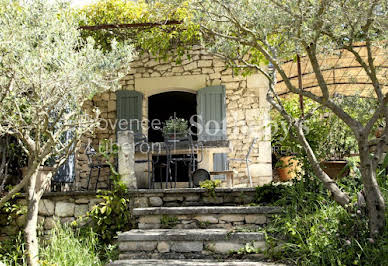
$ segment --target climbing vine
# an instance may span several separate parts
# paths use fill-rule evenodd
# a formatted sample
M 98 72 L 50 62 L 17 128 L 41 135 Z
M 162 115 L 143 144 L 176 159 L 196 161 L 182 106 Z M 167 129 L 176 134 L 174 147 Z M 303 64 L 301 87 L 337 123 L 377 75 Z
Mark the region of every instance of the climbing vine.
M 83 30 L 83 37 L 93 37 L 97 45 L 106 50 L 110 49 L 112 41 L 115 39 L 120 42 L 130 42 L 141 52 L 148 52 L 157 57 L 165 60 L 171 56 L 176 56 L 175 60 L 179 62 L 186 51 L 185 47 L 190 46 L 199 41 L 199 26 L 191 21 L 193 15 L 189 12 L 188 3 L 177 6 L 170 4 L 155 1 L 151 4 L 143 0 L 134 1 L 108 0 L 106 1 L 100 1 L 92 5 L 86 6 L 78 12 L 82 16 L 81 27 L 85 26 L 129 24 L 138 24 L 138 27 L 128 28 L 110 28 L 95 30 Z M 146 23 L 160 23 L 162 26 L 152 27 Z M 169 21 L 177 22 L 172 25 L 167 25 Z

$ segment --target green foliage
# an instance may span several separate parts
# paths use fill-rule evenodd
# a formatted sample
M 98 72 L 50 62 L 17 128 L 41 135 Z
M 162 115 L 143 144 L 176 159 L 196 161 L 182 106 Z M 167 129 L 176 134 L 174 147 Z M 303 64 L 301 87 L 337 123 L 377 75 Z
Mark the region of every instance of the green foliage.
M 161 218 L 161 227 L 165 229 L 172 228 L 176 225 L 178 224 L 178 218 L 174 216 L 163 215 Z
M 263 204 L 273 203 L 281 199 L 281 198 L 285 193 L 286 188 L 287 190 L 287 185 L 280 185 L 264 184 L 266 185 L 256 187 L 254 203 L 260 204 L 265 203 Z
M 11 200 L 7 201 L 1 208 L 0 206 L 0 224 L 1 226 L 5 226 L 9 225 L 13 222 L 15 221 L 18 216 L 23 215 L 27 213 L 27 207 L 25 206 L 21 206 L 21 205 L 17 203 L 17 197 L 21 195 L 18 193 L 13 196 Z
M 57 226 L 52 229 L 50 233 L 50 237 L 41 244 L 40 255 L 40 261 L 41 265 L 60 265 L 75 266 L 104 265 L 103 261 L 100 261 L 99 254 L 101 247 L 96 233 L 90 230 L 81 231 L 80 229 L 75 229 L 69 226 L 57 224 Z
M 221 185 L 221 181 L 219 180 L 208 180 L 200 182 L 200 187 L 203 188 L 207 189 L 207 191 L 211 197 L 215 198 L 216 196 L 215 189 Z
M 22 232 L 19 232 L 19 234 L 15 236 L 10 237 L 9 239 L 3 240 L 0 243 L 0 262 L 2 262 L 6 265 L 27 265 L 25 254 L 26 249 L 25 248 L 24 237 Z
M 98 235 L 90 228 L 76 228 L 58 223 L 50 232 L 50 238 L 42 238 L 40 245 L 40 265 L 64 265 L 68 266 L 72 265 L 76 266 L 81 265 L 87 266 L 104 265 L 108 262 L 117 259 L 118 255 L 117 246 L 103 243 L 100 241 Z M 0 245 L 0 261 L 8 265 L 27 265 L 25 254 L 26 252 L 23 233 L 19 231 L 19 234 L 1 242 Z
M 236 251 L 230 251 L 231 254 L 236 254 L 240 255 L 249 254 L 256 254 L 261 252 L 263 251 L 259 248 L 254 247 L 254 244 L 252 243 L 246 243 L 243 247 Z
M 181 21 L 186 23 L 175 25 L 168 25 L 157 27 L 144 27 L 125 29 L 115 29 L 92 31 L 83 31 L 83 37 L 91 36 L 96 40 L 96 44 L 106 50 L 110 50 L 110 43 L 115 39 L 119 41 L 131 41 L 141 51 L 148 52 L 165 60 L 175 52 L 177 57 L 173 59 L 179 62 L 186 51 L 185 46 L 198 42 L 199 38 L 199 33 L 198 26 L 191 22 L 192 14 L 187 7 L 187 1 L 176 7 L 173 3 L 162 3 L 162 1 L 131 1 L 109 0 L 107 1 L 100 1 L 92 5 L 87 6 L 80 10 L 80 14 L 83 18 L 80 25 L 119 24 L 152 23 L 162 23 L 165 21 Z
M 353 211 L 348 212 L 334 202 L 326 200 L 328 193 L 319 182 L 313 179 L 304 179 L 300 181 L 295 181 L 293 186 L 284 187 L 283 194 L 274 204 L 279 205 L 285 208 L 282 214 L 275 216 L 266 229 L 267 239 L 269 246 L 268 255 L 275 259 L 282 259 L 300 265 L 385 265 L 388 260 L 388 227 L 379 238 L 371 239 L 369 235 L 367 218 L 362 211 L 353 206 Z M 341 185 L 346 192 L 360 191 L 361 187 L 359 176 L 354 178 L 344 179 Z M 381 185 L 387 200 L 387 183 Z M 385 176 L 378 181 L 386 180 Z
M 208 221 L 198 221 L 198 227 L 202 229 L 206 229 L 209 228 L 209 227 L 211 223 Z
M 162 131 L 164 135 L 173 134 L 181 134 L 183 135 L 188 133 L 188 121 L 184 119 L 180 118 L 174 118 L 170 117 L 170 119 L 165 121 L 163 126 Z
M 83 39 L 80 34 L 79 20 L 71 11 L 68 3 L 61 1 L 46 1 L 42 0 L 26 1 L 0 0 L 0 66 L 0 137 L 11 135 L 16 138 L 15 152 L 23 151 L 28 157 L 28 173 L 35 173 L 39 167 L 48 163 L 49 159 L 55 158 L 55 162 L 51 162 L 55 169 L 64 163 L 69 155 L 73 153 L 80 139 L 93 130 L 98 124 L 97 109 L 94 114 L 85 114 L 84 104 L 92 94 L 106 90 L 118 88 L 120 78 L 126 74 L 128 69 L 128 63 L 132 58 L 133 47 L 113 42 L 109 53 L 104 53 L 99 49 L 95 49 L 93 38 Z M 72 138 L 65 138 L 69 133 Z
M 358 148 L 356 139 L 350 128 L 341 120 L 326 108 L 321 107 L 310 99 L 304 98 L 305 115 L 311 111 L 315 110 L 312 116 L 307 119 L 304 124 L 304 129 L 306 138 L 318 158 L 325 160 L 336 159 L 343 159 L 350 155 L 358 152 Z M 301 146 L 298 142 L 293 128 L 287 122 L 278 112 L 274 111 L 271 113 L 272 119 L 272 144 L 275 148 L 276 156 L 286 155 L 297 154 L 304 156 L 305 153 Z M 343 108 L 346 112 L 354 118 L 365 124 L 370 117 L 370 110 L 375 108 L 376 104 L 376 100 L 353 96 L 338 96 L 335 100 L 337 104 Z M 299 97 L 285 98 L 282 102 L 287 113 L 296 119 L 302 116 L 299 101 Z M 377 129 L 379 123 L 376 123 L 374 128 Z
M 104 243 L 111 243 L 118 232 L 131 230 L 132 224 L 132 219 L 130 205 L 130 199 L 129 199 L 127 187 L 122 183 L 120 174 L 116 171 L 114 167 L 110 162 L 111 155 L 104 149 L 109 146 L 102 144 L 99 151 L 104 156 L 108 164 L 110 164 L 111 176 L 110 176 L 112 187 L 109 191 L 100 191 L 97 197 L 103 200 L 103 201 L 96 205 L 86 216 L 91 219 L 93 228 Z M 117 154 L 117 146 L 112 147 L 113 153 Z

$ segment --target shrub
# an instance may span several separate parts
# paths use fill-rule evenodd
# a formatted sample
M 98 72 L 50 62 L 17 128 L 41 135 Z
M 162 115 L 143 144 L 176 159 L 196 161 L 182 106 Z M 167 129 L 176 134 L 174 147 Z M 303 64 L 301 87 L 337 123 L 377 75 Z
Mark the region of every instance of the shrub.
M 294 186 L 283 187 L 282 196 L 274 203 L 285 208 L 283 214 L 275 216 L 266 230 L 268 245 L 269 243 L 268 255 L 275 259 L 281 259 L 292 263 L 305 265 L 386 265 L 388 261 L 388 233 L 387 229 L 379 238 L 371 239 L 369 235 L 367 216 L 353 205 L 353 211 L 349 212 L 331 200 L 325 200 L 329 197 L 328 193 L 316 179 L 305 178 L 300 181 L 294 181 Z M 357 177 L 342 180 L 342 186 L 344 190 L 361 190 L 361 185 Z M 379 180 L 385 193 L 385 199 L 388 199 L 388 183 L 385 178 Z M 266 190 L 270 190 L 269 186 Z
M 200 182 L 200 188 L 205 188 L 211 197 L 215 198 L 216 196 L 215 189 L 221 185 L 221 181 L 219 180 L 207 180 Z
M 254 202 L 258 204 L 263 203 L 274 203 L 279 200 L 280 200 L 283 195 L 286 194 L 283 192 L 287 189 L 285 185 L 281 185 L 265 184 L 265 185 L 256 187 L 255 196 Z
M 99 148 L 99 152 L 105 157 L 106 161 L 110 166 L 112 187 L 110 191 L 99 191 L 97 197 L 103 200 L 102 202 L 93 207 L 93 209 L 87 214 L 87 218 L 90 218 L 93 229 L 104 243 L 108 244 L 112 244 L 118 232 L 130 230 L 133 224 L 130 206 L 130 200 L 127 192 L 128 192 L 126 185 L 122 182 L 120 174 L 115 170 L 114 166 L 110 163 L 111 159 L 111 155 L 104 149 L 108 146 L 103 143 Z M 114 154 L 117 154 L 118 146 L 112 147 Z

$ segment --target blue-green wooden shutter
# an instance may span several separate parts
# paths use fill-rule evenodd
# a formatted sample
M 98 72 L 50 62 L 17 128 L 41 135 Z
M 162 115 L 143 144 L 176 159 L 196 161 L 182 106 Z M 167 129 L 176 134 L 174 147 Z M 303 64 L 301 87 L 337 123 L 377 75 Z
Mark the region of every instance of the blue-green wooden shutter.
M 213 86 L 211 87 L 207 87 L 200 90 L 197 95 L 197 112 L 199 116 L 199 120 L 198 123 L 200 123 L 203 129 L 208 128 L 208 131 L 204 130 L 199 134 L 198 139 L 201 140 L 222 140 L 226 139 L 226 120 L 225 87 L 223 86 Z M 210 122 L 208 121 L 216 121 L 218 124 L 218 126 L 214 123 L 207 124 Z
M 142 119 L 142 110 L 143 94 L 136 91 L 120 90 L 116 92 L 116 96 L 117 123 L 117 130 L 131 130 L 135 133 L 141 133 L 142 131 L 141 123 Z M 125 127 L 121 126 L 124 125 L 121 121 L 127 121 L 128 125 Z

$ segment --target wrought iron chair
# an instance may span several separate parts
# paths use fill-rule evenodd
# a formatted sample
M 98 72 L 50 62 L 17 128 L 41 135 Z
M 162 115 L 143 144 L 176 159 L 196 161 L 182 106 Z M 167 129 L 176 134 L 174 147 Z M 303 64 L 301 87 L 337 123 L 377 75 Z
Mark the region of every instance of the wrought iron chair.
M 253 186 L 252 179 L 249 168 L 249 165 L 251 161 L 249 158 L 254 146 L 257 141 L 258 138 L 256 136 L 252 141 L 247 153 L 245 157 L 246 158 L 232 158 L 227 160 L 227 169 L 229 169 L 230 161 L 241 162 L 245 163 L 246 165 L 247 172 L 249 179 L 250 184 L 251 188 Z
M 97 176 L 94 190 L 97 190 L 98 185 L 101 174 L 101 169 L 105 169 L 110 168 L 110 165 L 106 163 L 94 163 L 93 160 L 97 153 L 93 147 L 89 146 L 88 147 L 85 152 L 88 158 L 88 165 L 90 169 L 90 170 L 87 183 L 87 188 L 85 189 L 89 190 L 89 187 L 93 170 L 96 169 L 98 170 L 98 174 Z
M 193 183 L 192 176 L 193 173 L 196 169 L 196 160 L 193 141 L 191 134 L 189 134 L 184 138 L 178 138 L 173 140 L 165 139 L 166 152 L 167 156 L 166 178 L 165 183 L 167 189 L 169 182 L 172 189 L 174 183 L 174 188 L 176 188 L 177 177 L 178 173 L 178 163 L 181 162 L 188 165 L 189 187 L 193 187 Z M 182 148 L 188 147 L 189 153 L 183 155 L 179 157 L 172 157 L 175 146 L 178 145 Z M 174 167 L 174 178 L 172 177 L 171 168 L 172 164 Z

